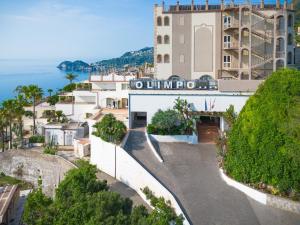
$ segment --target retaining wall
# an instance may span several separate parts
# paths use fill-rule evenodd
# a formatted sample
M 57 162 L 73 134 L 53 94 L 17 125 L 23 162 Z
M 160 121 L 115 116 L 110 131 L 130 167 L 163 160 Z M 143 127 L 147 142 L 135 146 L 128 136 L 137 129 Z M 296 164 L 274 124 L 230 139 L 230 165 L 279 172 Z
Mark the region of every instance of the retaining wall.
M 114 177 L 116 171 L 116 178 L 133 189 L 145 200 L 145 196 L 141 189 L 148 187 L 155 195 L 159 197 L 161 196 L 170 201 L 177 214 L 182 214 L 185 218 L 184 225 L 190 225 L 177 201 L 171 193 L 154 177 L 122 148 L 106 142 L 95 136 L 91 136 L 91 157 L 90 162 L 95 165 L 101 170 L 106 173 Z
M 9 176 L 16 177 L 16 178 L 32 183 L 36 188 L 38 185 L 38 179 L 40 175 L 42 179 L 42 185 L 43 191 L 46 195 L 50 196 L 54 196 L 54 191 L 60 181 L 64 179 L 65 173 L 69 170 L 75 168 L 73 164 L 58 156 L 47 155 L 35 151 L 27 150 L 12 150 L 0 153 L 0 172 L 2 172 Z
M 173 142 L 171 143 L 178 142 L 182 142 L 192 144 L 197 144 L 198 142 L 198 138 L 196 134 L 190 135 L 156 135 L 150 134 L 149 133 L 150 137 L 159 142 Z

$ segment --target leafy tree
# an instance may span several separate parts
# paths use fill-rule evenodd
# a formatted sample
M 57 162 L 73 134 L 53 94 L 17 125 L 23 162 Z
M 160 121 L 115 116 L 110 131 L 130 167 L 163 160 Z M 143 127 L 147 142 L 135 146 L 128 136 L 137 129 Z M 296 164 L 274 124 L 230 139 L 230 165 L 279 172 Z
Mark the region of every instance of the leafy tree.
M 195 130 L 194 127 L 193 117 L 191 115 L 192 110 L 191 106 L 187 101 L 187 100 L 180 99 L 180 97 L 179 97 L 175 100 L 175 104 L 173 108 L 175 110 L 179 113 L 184 129 L 186 133 L 190 134 Z
M 162 198 L 156 198 L 149 189 L 148 193 L 151 193 L 151 202 L 153 202 L 155 209 L 150 214 L 144 206 L 132 207 L 132 201 L 127 198 L 123 198 L 117 193 L 109 191 L 105 181 L 98 181 L 96 177 L 97 168 L 82 160 L 77 162 L 78 168 L 69 171 L 64 179 L 59 185 L 56 191 L 56 198 L 52 200 L 44 195 L 40 188 L 29 195 L 27 203 L 25 204 L 24 217 L 24 222 L 29 225 L 76 225 L 80 224 L 87 225 L 93 225 L 97 224 L 102 225 L 154 225 L 152 224 L 167 225 L 172 224 L 177 225 L 181 225 L 183 220 L 182 216 L 177 216 L 170 204 Z
M 70 84 L 72 84 L 74 80 L 79 76 L 71 73 L 68 73 L 65 77 L 68 81 L 69 79 Z
M 33 123 L 33 135 L 36 134 L 36 113 L 35 108 L 37 103 L 42 99 L 43 95 L 43 90 L 39 87 L 36 85 L 31 85 L 27 86 L 19 86 L 16 90 L 22 95 L 26 98 L 33 107 L 32 113 Z
M 235 122 L 237 118 L 237 113 L 236 113 L 233 105 L 230 105 L 228 109 L 227 108 L 226 112 L 223 113 L 224 118 L 228 124 L 230 128 L 231 127 L 232 127 Z
M 247 102 L 233 126 L 229 135 L 228 144 L 228 151 L 225 157 L 225 169 L 231 176 L 239 181 L 256 184 L 261 182 L 272 186 L 277 189 L 282 193 L 290 196 L 299 195 L 300 189 L 300 71 L 294 70 L 286 69 L 275 72 L 259 87 L 257 91 Z
M 94 127 L 96 130 L 94 133 L 95 136 L 99 137 L 103 140 L 107 142 L 115 143 L 116 144 L 120 143 L 125 135 L 126 135 L 127 129 L 123 122 L 119 121 L 115 118 L 113 114 L 108 114 L 104 116 L 100 122 L 95 124 Z
M 25 224 L 32 225 L 53 225 L 53 211 L 51 208 L 51 204 L 52 206 L 53 202 L 51 198 L 45 196 L 42 192 L 41 188 L 39 188 L 28 195 L 28 196 L 25 203 L 23 217 L 23 221 Z
M 76 88 L 76 84 L 75 83 L 71 83 L 67 85 L 62 89 L 64 92 L 71 92 L 75 90 Z

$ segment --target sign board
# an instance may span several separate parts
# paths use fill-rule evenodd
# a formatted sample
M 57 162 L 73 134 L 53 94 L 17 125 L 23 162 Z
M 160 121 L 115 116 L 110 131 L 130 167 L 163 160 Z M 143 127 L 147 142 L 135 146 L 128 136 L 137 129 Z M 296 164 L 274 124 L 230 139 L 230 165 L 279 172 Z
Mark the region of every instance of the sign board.
M 165 80 L 145 79 L 137 79 L 133 80 L 130 80 L 130 81 L 129 85 L 131 90 L 217 90 L 218 88 L 216 82 L 217 81 L 197 80 Z

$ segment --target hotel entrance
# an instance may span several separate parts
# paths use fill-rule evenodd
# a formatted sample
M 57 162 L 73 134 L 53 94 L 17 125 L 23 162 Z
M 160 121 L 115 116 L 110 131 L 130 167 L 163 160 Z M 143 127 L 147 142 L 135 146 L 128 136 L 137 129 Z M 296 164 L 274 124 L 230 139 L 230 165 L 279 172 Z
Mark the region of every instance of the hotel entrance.
M 133 128 L 146 127 L 147 123 L 147 112 L 132 112 L 131 115 L 131 127 Z
M 220 118 L 218 117 L 204 116 L 200 116 L 200 118 L 197 122 L 196 126 L 198 135 L 198 142 L 201 143 L 214 143 L 219 134 L 220 122 Z

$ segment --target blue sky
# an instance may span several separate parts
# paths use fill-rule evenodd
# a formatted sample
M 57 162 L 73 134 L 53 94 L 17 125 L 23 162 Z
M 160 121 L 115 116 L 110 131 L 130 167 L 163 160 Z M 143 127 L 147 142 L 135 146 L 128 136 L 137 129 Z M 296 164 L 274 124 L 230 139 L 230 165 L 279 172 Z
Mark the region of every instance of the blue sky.
M 90 61 L 118 56 L 126 51 L 139 49 L 144 47 L 153 45 L 153 7 L 155 3 L 161 3 L 161 0 L 0 0 L 0 59 L 81 59 Z M 167 4 L 174 4 L 177 0 L 167 0 Z M 180 3 L 190 3 L 192 0 L 181 0 Z M 195 2 L 204 4 L 204 0 L 195 0 Z
M 117 56 L 129 50 L 133 50 L 153 45 L 153 5 L 156 1 L 144 0 L 0 0 L 0 59 L 82 59 L 89 60 L 107 58 Z

